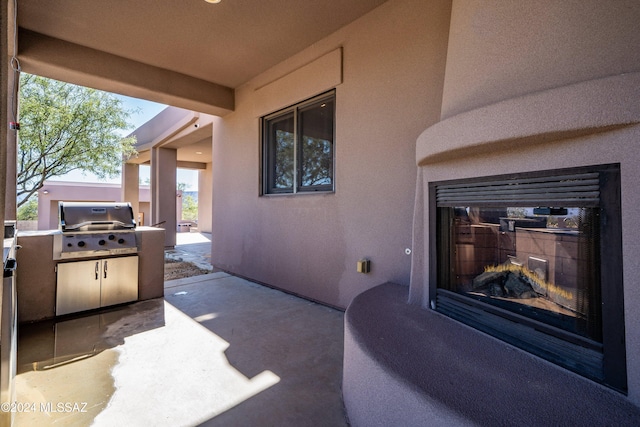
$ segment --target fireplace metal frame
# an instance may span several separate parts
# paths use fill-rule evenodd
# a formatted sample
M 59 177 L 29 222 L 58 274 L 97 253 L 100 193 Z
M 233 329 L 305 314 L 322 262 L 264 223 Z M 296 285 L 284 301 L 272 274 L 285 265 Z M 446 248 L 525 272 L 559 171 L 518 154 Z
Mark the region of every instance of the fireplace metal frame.
M 608 164 L 571 168 L 433 182 L 429 183 L 429 249 L 429 299 L 431 307 L 437 311 L 509 343 L 623 393 L 627 391 L 622 262 L 622 240 L 620 180 L 620 164 Z M 442 266 L 441 259 L 449 256 L 451 245 L 447 228 L 439 224 L 437 191 L 440 186 L 457 184 L 473 186 L 495 182 L 520 182 L 532 179 L 586 173 L 597 173 L 599 189 L 597 206 L 600 214 L 599 274 L 599 285 L 602 308 L 602 342 L 596 342 L 566 331 L 482 302 L 469 297 L 439 288 L 438 283 L 447 280 L 450 269 Z M 481 197 L 473 197 L 471 203 L 461 202 L 460 206 L 499 207 L 498 202 Z M 559 350 L 552 352 L 546 351 L 545 346 L 553 346 Z M 521 205 L 532 205 L 530 199 Z

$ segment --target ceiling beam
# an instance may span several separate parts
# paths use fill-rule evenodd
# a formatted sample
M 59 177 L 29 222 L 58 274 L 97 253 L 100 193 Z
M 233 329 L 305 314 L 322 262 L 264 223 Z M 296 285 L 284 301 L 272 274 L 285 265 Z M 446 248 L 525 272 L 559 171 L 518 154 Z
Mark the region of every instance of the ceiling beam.
M 234 89 L 183 74 L 149 65 L 104 52 L 50 37 L 20 28 L 18 55 L 22 69 L 25 72 L 93 88 L 218 116 L 223 116 L 233 111 L 235 98 Z
M 206 170 L 208 164 L 200 162 L 178 161 L 177 164 L 177 168 L 185 169 L 200 170 Z

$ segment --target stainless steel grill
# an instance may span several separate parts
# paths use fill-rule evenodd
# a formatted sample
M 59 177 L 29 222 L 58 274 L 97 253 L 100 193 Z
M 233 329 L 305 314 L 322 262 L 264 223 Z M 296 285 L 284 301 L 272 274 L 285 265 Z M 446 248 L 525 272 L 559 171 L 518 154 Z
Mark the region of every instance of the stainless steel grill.
M 53 259 L 67 259 L 108 256 L 137 253 L 137 247 L 135 230 L 136 224 L 130 203 L 95 203 L 73 202 L 59 202 L 59 229 L 61 233 L 54 235 Z
M 62 315 L 134 301 L 138 298 L 138 252 L 133 211 L 130 203 L 97 203 L 59 202 L 59 232 L 54 235 L 53 246 L 53 258 L 60 261 L 56 267 L 56 315 Z
M 59 202 L 59 211 L 60 229 L 63 231 L 80 231 L 103 230 L 135 229 L 136 223 L 134 219 L 132 207 L 129 203 L 95 203 L 73 202 Z

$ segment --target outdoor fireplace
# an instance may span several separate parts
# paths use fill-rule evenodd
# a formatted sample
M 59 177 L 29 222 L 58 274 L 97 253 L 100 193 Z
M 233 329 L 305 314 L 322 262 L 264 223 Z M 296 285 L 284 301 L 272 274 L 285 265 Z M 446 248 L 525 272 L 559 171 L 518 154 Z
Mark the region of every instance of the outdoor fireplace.
M 552 425 L 561 424 L 638 425 L 638 417 L 629 412 L 617 422 L 621 404 L 640 406 L 640 266 L 637 259 L 640 252 L 640 192 L 637 182 L 640 175 L 640 77 L 637 45 L 638 33 L 630 23 L 638 21 L 627 4 L 616 11 L 595 1 L 582 12 L 565 2 L 533 6 L 523 15 L 521 5 L 503 3 L 453 2 L 446 51 L 442 91 L 425 95 L 426 104 L 442 93 L 439 119 L 426 125 L 416 142 L 416 195 L 412 233 L 411 276 L 405 307 L 397 301 L 403 298 L 402 286 L 382 285 L 354 300 L 345 316 L 345 378 L 343 392 L 350 419 L 363 424 L 415 425 L 426 422 L 441 425 Z M 585 192 L 571 187 L 582 182 Z
M 435 258 L 434 279 L 430 291 L 430 308 L 546 359 L 618 390 L 626 390 L 622 285 L 620 190 L 619 165 L 596 166 L 430 183 L 430 195 L 435 211 L 431 221 Z

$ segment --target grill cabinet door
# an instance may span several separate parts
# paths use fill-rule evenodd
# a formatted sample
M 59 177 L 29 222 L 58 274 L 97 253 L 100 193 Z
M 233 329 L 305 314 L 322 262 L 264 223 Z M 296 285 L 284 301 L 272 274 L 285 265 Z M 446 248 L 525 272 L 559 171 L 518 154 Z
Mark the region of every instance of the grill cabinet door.
M 63 263 L 58 264 L 57 269 L 56 315 L 61 315 L 98 308 L 100 307 L 100 291 L 101 283 L 100 279 L 101 265 L 101 260 L 94 260 L 90 261 L 84 261 Z
M 103 307 L 133 301 L 137 300 L 138 296 L 138 256 L 126 256 L 128 257 L 108 258 L 102 260 L 102 271 L 101 278 L 102 282 L 101 293 L 101 306 Z

